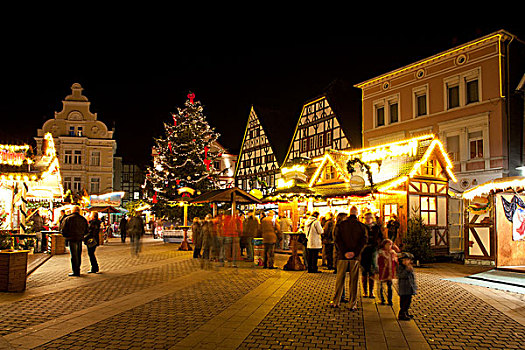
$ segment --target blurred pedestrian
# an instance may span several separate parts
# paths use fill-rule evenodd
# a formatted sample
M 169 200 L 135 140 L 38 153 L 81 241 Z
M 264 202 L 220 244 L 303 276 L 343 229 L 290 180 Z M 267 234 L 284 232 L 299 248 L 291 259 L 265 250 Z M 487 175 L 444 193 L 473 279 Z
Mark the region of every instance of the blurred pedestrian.
M 283 235 L 283 237 L 281 245 L 281 249 L 288 249 L 289 247 L 289 236 L 284 234 L 287 233 L 292 232 L 292 222 L 290 218 L 284 213 L 282 213 L 279 218 L 279 223 L 280 229 Z
M 126 215 L 122 215 L 122 217 L 119 224 L 119 229 L 122 243 L 125 243 L 127 232 L 126 228 L 127 224 L 127 222 Z
M 193 258 L 197 258 L 201 257 L 202 241 L 202 225 L 201 220 L 197 217 L 195 217 L 191 226 L 192 236 L 192 241 L 194 245 L 193 256 Z
M 92 212 L 88 227 L 88 231 L 87 235 L 84 240 L 85 244 L 86 244 L 91 267 L 90 271 L 87 273 L 95 273 L 99 272 L 99 266 L 95 254 L 96 249 L 99 244 L 100 234 L 101 222 L 98 218 L 98 212 Z M 91 238 L 94 242 L 93 244 L 88 242 Z
M 318 273 L 318 255 L 322 248 L 322 239 L 323 229 L 319 220 L 318 221 L 319 213 L 315 210 L 305 223 L 305 230 L 307 241 L 308 258 L 307 271 L 309 273 Z
M 80 271 L 83 239 L 88 232 L 88 222 L 80 213 L 80 206 L 73 206 L 72 213 L 63 219 L 60 229 L 62 234 L 68 243 L 71 257 L 71 264 L 73 272 L 68 275 L 70 276 L 80 276 Z
M 250 212 L 246 218 L 243 223 L 243 238 L 245 242 L 246 250 L 247 254 L 246 261 L 253 262 L 254 260 L 254 250 L 253 239 L 258 236 L 260 229 L 260 223 L 254 212 Z
M 131 250 L 133 255 L 138 256 L 141 249 L 141 238 L 145 233 L 144 223 L 141 217 L 140 212 L 133 212 L 126 226 L 126 231 L 129 236 L 132 243 L 131 246 Z
M 324 223 L 323 230 L 322 238 L 323 252 L 324 258 L 326 261 L 326 265 L 328 270 L 334 270 L 334 259 L 333 257 L 334 253 L 334 249 L 333 232 L 335 225 L 335 220 L 332 212 L 328 212 L 326 216 L 325 225 Z
M 378 253 L 377 261 L 378 267 L 378 280 L 380 284 L 379 292 L 381 300 L 381 304 L 385 305 L 384 287 L 386 284 L 387 292 L 386 290 L 387 297 L 387 301 L 388 305 L 392 306 L 392 285 L 395 274 L 397 267 L 398 260 L 397 255 L 393 248 L 393 242 L 389 239 L 385 239 L 381 244 Z
M 413 255 L 407 252 L 404 252 L 398 257 L 399 261 L 399 265 L 397 273 L 398 283 L 398 293 L 400 297 L 400 308 L 398 316 L 398 320 L 409 320 L 413 318 L 409 311 L 413 295 L 415 295 L 417 291 L 417 286 L 414 273 L 414 269 L 412 263 Z
M 277 243 L 280 239 L 281 235 L 279 224 L 274 218 L 274 211 L 269 211 L 267 216 L 264 217 L 261 222 L 261 230 L 263 241 L 264 249 L 264 253 L 263 268 L 275 269 L 274 262 L 275 247 Z
M 241 228 L 239 216 L 235 215 L 225 215 L 223 222 L 224 249 L 225 255 L 225 261 L 230 262 L 232 267 L 237 267 L 237 263 L 240 258 L 240 232 Z
M 366 226 L 368 227 L 368 238 L 367 243 L 361 255 L 362 278 L 364 297 L 375 298 L 374 291 L 375 274 L 377 273 L 377 266 L 376 262 L 377 252 L 380 243 L 383 239 L 383 235 L 380 227 L 375 221 L 371 212 L 367 212 L 364 217 Z
M 203 260 L 210 260 L 210 252 L 212 244 L 212 226 L 213 226 L 211 214 L 207 214 L 202 222 L 201 231 L 201 239 L 202 251 L 201 256 Z
M 337 222 L 334 233 L 335 243 L 338 253 L 336 284 L 334 296 L 330 304 L 333 307 L 339 307 L 341 300 L 344 288 L 346 272 L 349 271 L 349 296 L 350 310 L 355 311 L 357 308 L 357 299 L 359 275 L 359 261 L 362 250 L 366 243 L 367 235 L 367 227 L 357 219 L 357 209 L 355 206 L 350 209 L 350 214 L 348 218 Z
M 395 244 L 398 235 L 398 231 L 400 226 L 400 224 L 396 215 L 397 214 L 392 214 L 389 221 L 387 223 L 387 228 L 388 238 Z

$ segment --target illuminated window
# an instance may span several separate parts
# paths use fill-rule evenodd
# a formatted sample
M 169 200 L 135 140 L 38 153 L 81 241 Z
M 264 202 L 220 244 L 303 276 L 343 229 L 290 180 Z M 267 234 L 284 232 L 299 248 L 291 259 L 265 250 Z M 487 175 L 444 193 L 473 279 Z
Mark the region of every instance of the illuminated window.
M 384 207 L 384 222 L 387 223 L 390 219 L 393 214 L 398 215 L 398 205 L 396 204 L 385 204 Z
M 420 214 L 424 224 L 429 225 L 437 225 L 437 206 L 436 201 L 437 203 L 436 197 L 430 196 L 420 196 Z
M 83 127 L 81 126 L 80 125 L 77 129 L 77 136 L 81 137 L 82 135 L 83 137 Z
M 435 164 L 434 160 L 430 160 L 426 162 L 423 167 L 423 175 L 435 176 Z
M 477 132 L 473 132 L 468 134 L 469 136 L 469 143 L 470 159 L 474 159 L 483 158 L 483 142 L 482 133 L 483 132 L 479 131 Z
M 79 150 L 75 150 L 73 154 L 73 164 L 81 164 L 82 162 L 81 151 Z
M 336 175 L 336 171 L 334 167 L 329 165 L 325 167 L 324 176 L 325 174 L 324 179 L 327 180 L 335 179 Z

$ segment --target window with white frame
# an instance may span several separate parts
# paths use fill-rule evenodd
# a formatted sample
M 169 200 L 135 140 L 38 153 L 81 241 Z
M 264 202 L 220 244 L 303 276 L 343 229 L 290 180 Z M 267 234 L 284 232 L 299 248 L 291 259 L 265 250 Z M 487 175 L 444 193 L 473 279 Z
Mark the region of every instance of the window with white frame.
M 74 150 L 73 155 L 73 164 L 81 164 L 82 162 L 81 151 L 79 150 Z
M 389 124 L 396 123 L 399 121 L 399 105 L 397 101 L 389 101 Z
M 385 126 L 385 110 L 384 105 L 376 105 L 375 108 L 375 117 L 376 125 L 374 126 L 378 127 Z
M 428 107 L 428 86 L 424 85 L 426 86 L 419 87 L 413 90 L 413 112 L 415 117 L 419 117 L 424 116 L 428 114 L 427 105 Z
M 471 132 L 468 134 L 469 142 L 469 147 L 470 159 L 479 159 L 484 157 L 483 146 L 483 135 L 482 131 L 478 131 L 476 132 Z
M 374 102 L 374 126 L 379 127 L 399 122 L 399 95 L 395 95 L 382 99 L 378 100 Z
M 437 225 L 437 198 L 433 196 L 420 196 L 420 214 L 424 224 L 427 225 Z
M 91 152 L 91 165 L 94 166 L 100 166 L 100 151 L 95 151 Z
M 481 100 L 479 84 L 480 78 L 480 69 L 478 68 L 467 72 L 449 77 L 444 79 L 446 104 L 446 109 L 450 109 L 464 106 L 470 104 L 479 102 Z
M 79 177 L 74 177 L 73 180 L 72 187 L 72 191 L 76 192 L 74 193 L 80 192 L 80 191 L 82 187 L 81 178 Z
M 398 215 L 398 205 L 396 204 L 384 204 L 384 222 L 386 223 L 390 220 L 392 215 Z
M 72 164 L 72 158 L 73 160 L 72 154 L 73 156 L 73 151 L 71 150 L 65 150 L 64 163 L 67 164 Z
M 93 194 L 101 192 L 100 191 L 100 178 L 96 177 L 94 177 L 90 179 L 90 193 L 94 193 Z
M 72 190 L 72 181 L 71 177 L 64 177 L 64 190 Z
M 453 136 L 448 136 L 446 139 L 446 148 L 451 161 L 455 162 L 460 160 L 460 148 L 459 135 L 455 135 Z

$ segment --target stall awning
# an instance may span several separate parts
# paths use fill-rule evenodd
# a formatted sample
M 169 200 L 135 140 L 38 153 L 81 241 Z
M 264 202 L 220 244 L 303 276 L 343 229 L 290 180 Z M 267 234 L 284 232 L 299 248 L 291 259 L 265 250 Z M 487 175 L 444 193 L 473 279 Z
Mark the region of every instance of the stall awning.
M 525 188 L 525 177 L 517 176 L 512 177 L 505 177 L 494 179 L 474 187 L 468 190 L 463 193 L 463 198 L 468 199 L 472 199 L 477 196 L 484 196 L 488 195 L 492 191 L 503 191 L 507 190 L 520 191 Z
M 207 192 L 191 200 L 190 199 L 190 203 L 205 203 L 220 202 L 227 203 L 232 202 L 234 197 L 236 203 L 249 204 L 257 204 L 261 203 L 261 201 L 247 192 L 237 187 L 232 188 L 214 190 Z

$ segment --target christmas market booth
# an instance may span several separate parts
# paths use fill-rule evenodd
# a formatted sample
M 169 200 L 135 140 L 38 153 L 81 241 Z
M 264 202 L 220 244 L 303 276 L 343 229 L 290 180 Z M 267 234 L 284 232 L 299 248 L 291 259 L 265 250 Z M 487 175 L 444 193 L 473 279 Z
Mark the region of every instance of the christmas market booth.
M 340 212 L 348 213 L 351 206 L 357 206 L 360 216 L 370 211 L 383 223 L 388 222 L 395 214 L 400 225 L 396 242 L 400 244 L 406 232 L 408 221 L 411 217 L 420 216 L 431 232 L 431 244 L 435 255 L 447 255 L 449 251 L 448 228 L 448 216 L 449 180 L 457 181 L 452 171 L 453 166 L 443 145 L 434 135 L 425 135 L 409 139 L 357 150 L 342 151 L 330 150 L 320 157 L 314 159 L 303 171 L 308 179 L 308 187 L 315 195 L 303 196 L 308 211 L 317 210 L 322 216 L 329 211 L 336 215 Z M 283 172 L 283 179 L 279 185 L 279 189 L 296 186 L 297 180 L 287 178 Z
M 45 135 L 40 156 L 33 156 L 30 145 L 0 145 L 0 228 L 4 235 L 9 234 L 15 246 L 20 244 L 28 248 L 28 243 L 33 241 L 37 233 L 41 231 L 43 226 L 51 226 L 54 220 L 53 213 L 53 208 L 61 203 L 63 199 L 63 191 L 58 160 L 52 136 L 49 132 Z M 42 217 L 38 225 L 34 225 L 37 215 Z
M 465 202 L 465 220 L 464 225 L 465 247 L 465 264 L 487 265 L 505 269 L 525 271 L 525 177 L 503 177 L 486 182 L 463 192 L 463 198 Z
M 25 290 L 26 284 L 27 260 L 27 254 L 35 248 L 37 240 L 41 242 L 42 232 L 47 224 L 53 221 L 52 212 L 55 201 L 61 201 L 63 194 L 59 165 L 53 140 L 51 134 L 45 134 L 41 155 L 37 157 L 33 154 L 30 145 L 0 145 L 0 291 L 19 292 Z

